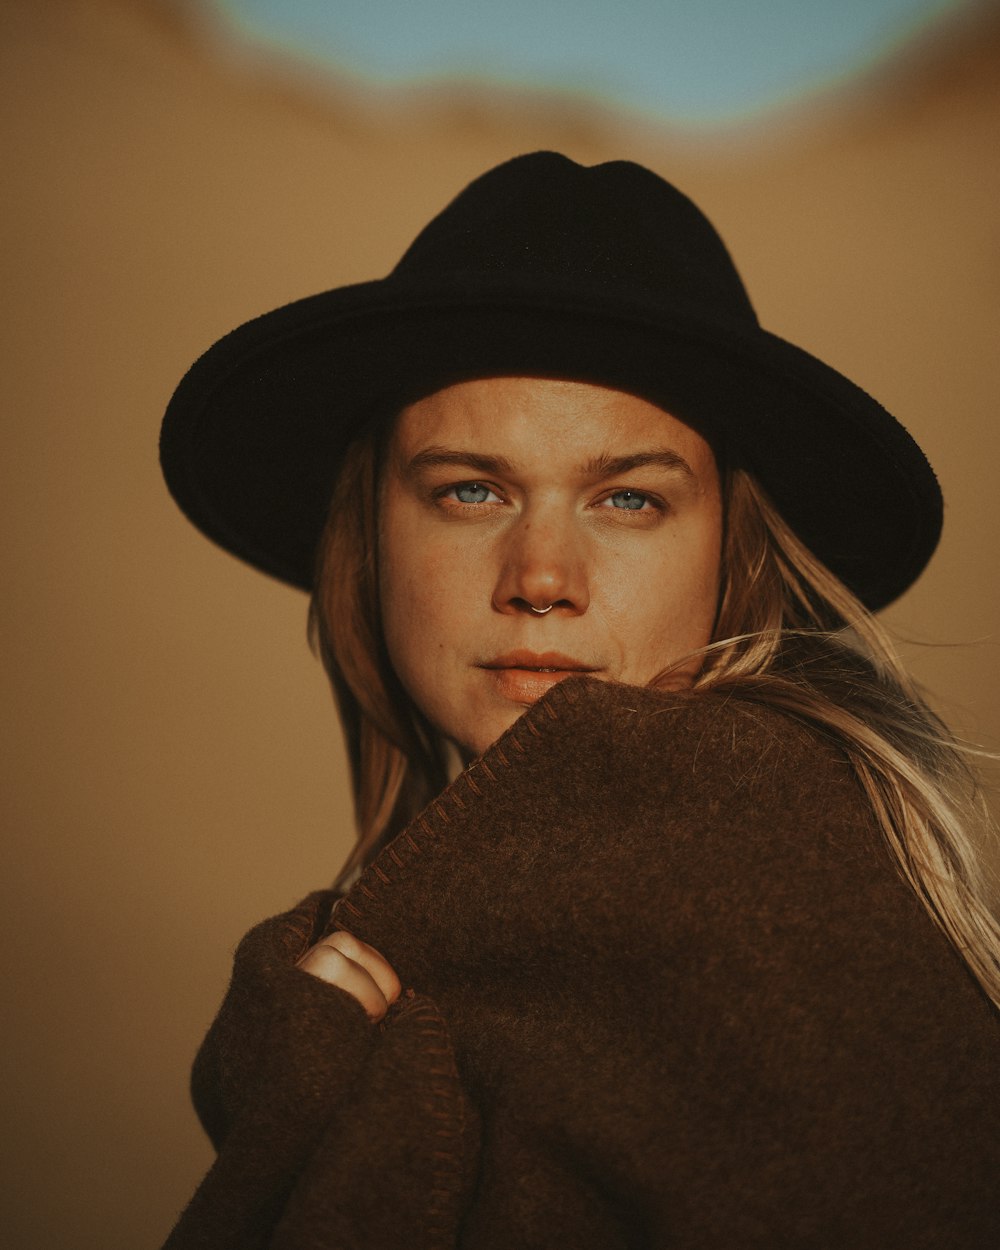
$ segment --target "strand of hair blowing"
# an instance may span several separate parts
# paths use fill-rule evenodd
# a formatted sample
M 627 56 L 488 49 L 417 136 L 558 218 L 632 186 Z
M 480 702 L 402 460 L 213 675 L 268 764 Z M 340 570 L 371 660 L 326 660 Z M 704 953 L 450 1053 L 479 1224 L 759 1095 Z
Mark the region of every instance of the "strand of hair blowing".
M 888 846 L 903 875 L 994 1003 L 1000 1008 L 1000 927 L 995 910 L 996 886 L 981 851 L 996 844 L 997 834 L 968 757 L 975 753 L 958 742 L 926 704 L 901 665 L 886 631 L 858 600 L 796 537 L 752 477 L 743 470 L 732 470 L 727 491 L 727 538 L 719 621 L 695 689 L 727 690 L 797 716 L 828 736 L 844 751 L 869 797 Z
M 729 692 L 793 714 L 833 740 L 845 753 L 865 789 L 898 867 L 933 919 L 947 935 L 993 1002 L 1000 1008 L 1000 926 L 990 903 L 991 886 L 979 848 L 997 837 L 963 748 L 931 712 L 901 667 L 885 631 L 857 599 L 802 545 L 748 472 L 734 468 L 725 475 L 726 530 L 718 622 L 694 688 Z M 379 440 L 375 434 L 352 445 L 340 475 L 318 555 L 316 588 L 310 607 L 310 636 L 327 669 L 342 719 L 352 775 L 359 840 L 336 881 L 343 886 L 445 786 L 447 779 L 448 746 L 413 706 L 392 670 L 381 635 L 377 570 Z M 651 684 L 672 685 L 669 670 Z

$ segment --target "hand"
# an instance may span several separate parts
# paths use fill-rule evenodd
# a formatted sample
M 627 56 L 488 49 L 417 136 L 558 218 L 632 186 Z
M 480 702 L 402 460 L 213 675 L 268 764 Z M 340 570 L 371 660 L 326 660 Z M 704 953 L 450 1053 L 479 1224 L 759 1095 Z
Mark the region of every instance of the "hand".
M 309 949 L 296 963 L 298 968 L 347 992 L 362 1006 L 373 1022 L 380 1021 L 401 992 L 401 984 L 394 970 L 378 951 L 345 930 L 336 930 Z

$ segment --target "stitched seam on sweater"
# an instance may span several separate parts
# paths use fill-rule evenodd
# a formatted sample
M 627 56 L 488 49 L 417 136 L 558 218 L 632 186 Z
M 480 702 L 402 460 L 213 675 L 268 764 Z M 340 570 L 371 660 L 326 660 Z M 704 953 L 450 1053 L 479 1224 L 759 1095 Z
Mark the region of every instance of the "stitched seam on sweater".
M 425 1212 L 428 1250 L 453 1250 L 457 1215 L 455 1204 L 462 1192 L 462 1161 L 466 1123 L 465 1106 L 446 1022 L 434 1003 L 427 999 L 406 1012 L 415 1017 L 422 1042 L 421 1053 L 431 1060 L 427 1068 L 432 1078 L 429 1084 L 431 1100 L 430 1115 L 439 1123 L 433 1134 L 437 1144 L 431 1156 L 434 1161 L 433 1176 Z

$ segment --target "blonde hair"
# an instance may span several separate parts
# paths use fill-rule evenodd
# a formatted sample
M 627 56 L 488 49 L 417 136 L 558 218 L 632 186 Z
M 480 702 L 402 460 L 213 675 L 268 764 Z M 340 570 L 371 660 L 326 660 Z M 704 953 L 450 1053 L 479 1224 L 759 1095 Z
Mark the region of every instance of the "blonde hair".
M 903 876 L 996 1005 L 1000 1006 L 1000 932 L 977 839 L 995 834 L 964 751 L 925 703 L 899 663 L 885 630 L 866 608 L 795 536 L 751 474 L 737 467 L 723 474 L 726 516 L 716 640 L 705 649 L 694 689 L 723 691 L 778 708 L 810 724 L 844 751 L 870 800 L 889 849 Z M 319 551 L 315 592 L 310 605 L 310 637 L 328 672 L 344 726 L 353 784 L 359 838 L 337 881 L 344 884 L 448 782 L 449 746 L 414 706 L 394 674 L 381 632 L 377 566 L 379 438 L 375 435 L 351 445 L 340 474 Z M 650 683 L 666 686 L 684 659 Z

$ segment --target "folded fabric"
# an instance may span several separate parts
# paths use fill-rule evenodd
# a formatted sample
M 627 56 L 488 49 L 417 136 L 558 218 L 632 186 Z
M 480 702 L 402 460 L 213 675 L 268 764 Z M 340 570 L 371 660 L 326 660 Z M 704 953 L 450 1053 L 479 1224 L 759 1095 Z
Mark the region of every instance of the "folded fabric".
M 706 694 L 665 694 L 576 678 L 558 685 L 385 849 L 343 899 L 324 892 L 251 932 L 239 949 L 231 990 L 195 1064 L 195 1101 L 220 1156 L 166 1245 L 174 1250 L 196 1247 L 551 1247 L 735 1247 L 968 1248 L 1000 1246 L 1000 1018 L 890 861 L 864 794 L 840 752 L 802 724 L 747 701 Z M 371 1026 L 353 998 L 293 967 L 296 958 L 329 925 L 348 929 L 384 953 L 409 991 L 380 1026 Z

